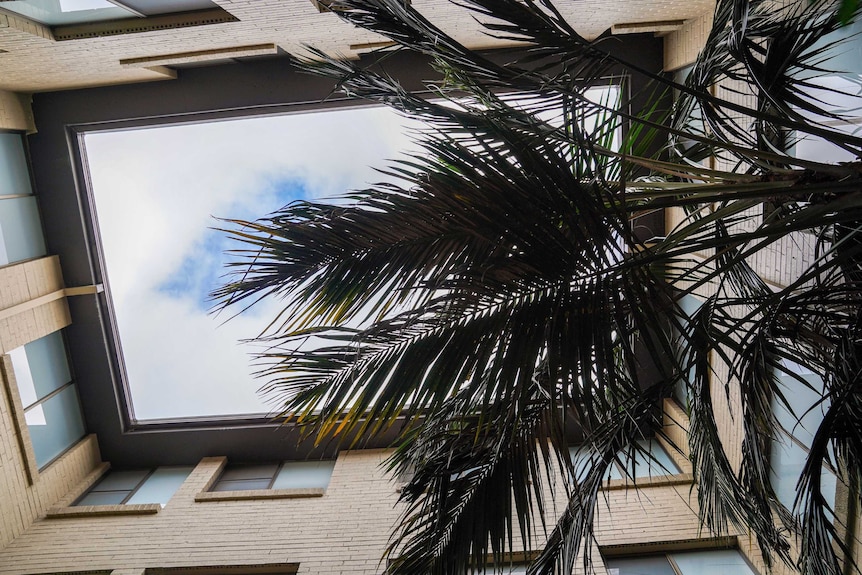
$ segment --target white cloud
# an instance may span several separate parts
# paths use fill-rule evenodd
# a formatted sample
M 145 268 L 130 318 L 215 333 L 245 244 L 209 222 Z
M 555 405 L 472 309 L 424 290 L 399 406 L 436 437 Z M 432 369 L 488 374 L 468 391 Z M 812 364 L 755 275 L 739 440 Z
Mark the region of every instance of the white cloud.
M 381 179 L 373 169 L 411 146 L 403 120 L 386 108 L 364 108 L 333 112 L 301 114 L 125 131 L 87 134 L 86 145 L 109 283 L 119 327 L 136 415 L 139 419 L 270 411 L 254 391 L 263 382 L 250 378 L 248 347 L 238 345 L 237 340 L 255 335 L 265 324 L 259 316 L 273 313 L 275 302 L 265 311 L 236 318 L 217 328 L 224 318 L 211 318 L 193 293 L 168 293 L 162 288 L 175 280 L 180 271 L 191 271 L 195 277 L 185 282 L 194 288 L 211 258 L 213 216 L 252 219 L 266 215 L 285 201 L 277 192 L 285 181 L 301 182 L 313 197 L 336 195 Z

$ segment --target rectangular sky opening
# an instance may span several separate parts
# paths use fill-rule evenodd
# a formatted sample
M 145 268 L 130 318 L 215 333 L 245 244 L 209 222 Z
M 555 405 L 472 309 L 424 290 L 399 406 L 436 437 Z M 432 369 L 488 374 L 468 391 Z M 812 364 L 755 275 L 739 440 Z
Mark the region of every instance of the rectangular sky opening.
M 211 315 L 207 294 L 219 283 L 230 242 L 215 229 L 218 217 L 255 220 L 295 200 L 332 197 L 379 181 L 382 177 L 372 169 L 412 148 L 407 120 L 387 107 L 363 107 L 347 109 L 113 131 L 88 132 L 84 141 L 107 281 L 122 349 L 134 421 L 271 413 L 277 407 L 266 403 L 256 392 L 262 381 L 253 379 L 249 347 L 238 342 L 258 335 L 275 315 L 279 302 L 265 302 L 226 322 L 230 314 Z
M 256 392 L 264 382 L 253 377 L 252 353 L 256 350 L 240 342 L 260 335 L 278 313 L 283 302 L 265 300 L 239 315 L 232 310 L 214 316 L 207 294 L 221 283 L 228 250 L 234 247 L 224 233 L 215 230 L 221 218 L 256 220 L 294 201 L 332 198 L 386 179 L 373 168 L 383 168 L 393 160 L 418 150 L 411 136 L 420 125 L 385 107 L 355 107 L 275 116 L 256 116 L 201 123 L 185 123 L 130 129 L 86 132 L 83 141 L 95 218 L 98 223 L 105 282 L 119 338 L 132 422 L 274 414 L 280 407 L 267 402 Z M 612 105 L 619 91 L 613 85 L 589 90 L 590 100 Z

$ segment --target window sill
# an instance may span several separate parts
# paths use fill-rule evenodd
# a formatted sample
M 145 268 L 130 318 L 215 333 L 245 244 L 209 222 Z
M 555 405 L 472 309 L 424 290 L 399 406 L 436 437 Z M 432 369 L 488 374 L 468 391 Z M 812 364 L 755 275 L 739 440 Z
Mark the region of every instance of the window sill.
M 297 488 L 295 489 L 275 489 L 255 490 L 237 491 L 203 492 L 198 493 L 195 497 L 195 502 L 222 501 L 259 500 L 306 498 L 322 497 L 326 490 L 322 488 Z
M 48 518 L 72 518 L 83 517 L 106 516 L 143 515 L 150 515 L 158 513 L 162 507 L 159 503 L 153 504 L 111 505 L 100 505 L 61 507 L 50 509 L 45 516 Z
M 634 488 L 655 487 L 666 486 L 692 484 L 694 480 L 692 474 L 687 473 L 663 476 L 639 477 L 633 480 L 628 478 L 622 479 L 614 479 L 606 481 L 601 489 L 608 491 Z

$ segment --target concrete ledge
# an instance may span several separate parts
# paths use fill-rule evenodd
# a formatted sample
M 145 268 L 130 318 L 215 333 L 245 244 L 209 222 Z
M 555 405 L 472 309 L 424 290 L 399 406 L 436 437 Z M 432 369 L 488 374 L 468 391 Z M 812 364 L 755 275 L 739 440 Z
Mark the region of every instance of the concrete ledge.
M 322 497 L 326 490 L 322 488 L 297 488 L 295 489 L 277 489 L 215 492 L 200 492 L 195 497 L 195 502 L 220 501 L 259 500 L 305 498 Z
M 277 46 L 273 43 L 260 44 L 237 46 L 195 51 L 184 52 L 143 57 L 124 59 L 119 61 L 121 67 L 140 67 L 169 66 L 192 63 L 224 60 L 230 58 L 237 58 L 270 55 L 277 55 L 279 51 Z
M 111 505 L 100 505 L 65 507 L 60 507 L 51 509 L 46 513 L 46 518 L 69 518 L 103 516 L 144 515 L 149 515 L 158 513 L 161 509 L 161 504 L 154 504 Z
M 647 554 L 659 552 L 667 552 L 724 548 L 738 548 L 738 537 L 734 535 L 687 539 L 676 539 L 661 541 L 654 541 L 639 543 L 634 543 L 603 545 L 599 546 L 602 554 L 606 557 L 612 557 L 641 556 Z
M 608 490 L 635 489 L 674 485 L 692 484 L 694 480 L 693 475 L 689 473 L 671 475 L 647 477 L 639 477 L 634 480 L 630 479 L 616 479 L 607 481 L 601 489 Z

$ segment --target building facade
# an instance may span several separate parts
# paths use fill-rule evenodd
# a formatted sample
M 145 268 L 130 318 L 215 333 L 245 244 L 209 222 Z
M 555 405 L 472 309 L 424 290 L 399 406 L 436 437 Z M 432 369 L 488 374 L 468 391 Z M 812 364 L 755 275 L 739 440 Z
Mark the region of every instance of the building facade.
M 349 450 L 296 443 L 295 432 L 254 417 L 223 421 L 167 421 L 145 424 L 135 421 L 127 408 L 118 338 L 107 312 L 111 305 L 99 263 L 98 230 L 81 191 L 88 183 L 79 136 L 89 131 L 143 126 L 172 121 L 206 121 L 243 115 L 295 112 L 317 107 L 330 89 L 326 82 L 287 71 L 282 56 L 307 44 L 354 58 L 379 45 L 380 38 L 345 25 L 318 3 L 301 0 L 217 0 L 201 2 L 162 2 L 165 8 L 134 18 L 55 23 L 52 16 L 16 11 L 21 2 L 0 3 L 0 224 L 4 249 L 0 269 L 0 574 L 111 573 L 115 575 L 240 573 L 376 574 L 398 515 L 398 480 L 385 474 L 386 438 Z M 699 572 L 697 561 L 711 554 L 731 573 L 765 572 L 747 534 L 713 537 L 699 529 L 690 464 L 669 445 L 659 445 L 670 460 L 667 470 L 639 480 L 636 490 L 623 478 L 609 480 L 597 526 L 596 573 L 620 573 L 632 560 L 667 561 L 682 575 Z M 559 3 L 586 36 L 595 37 L 610 28 L 619 34 L 621 49 L 644 60 L 651 69 L 672 72 L 692 63 L 711 23 L 712 2 L 590 0 L 591 10 Z M 471 48 L 501 48 L 462 21 L 458 10 L 439 0 L 414 0 L 412 4 Z M 684 449 L 686 420 L 683 410 L 670 399 L 664 406 L 666 435 Z M 402 61 L 406 85 L 420 86 L 425 65 Z M 729 445 L 738 444 L 741 431 L 730 418 L 721 423 Z M 256 463 L 256 467 L 234 467 L 231 462 Z

